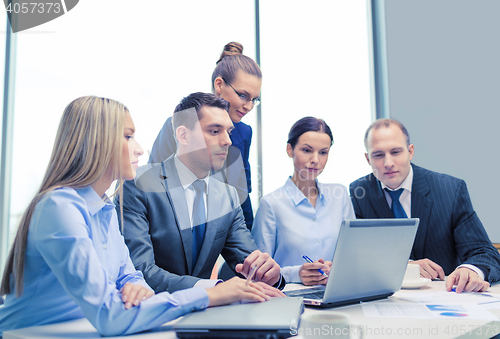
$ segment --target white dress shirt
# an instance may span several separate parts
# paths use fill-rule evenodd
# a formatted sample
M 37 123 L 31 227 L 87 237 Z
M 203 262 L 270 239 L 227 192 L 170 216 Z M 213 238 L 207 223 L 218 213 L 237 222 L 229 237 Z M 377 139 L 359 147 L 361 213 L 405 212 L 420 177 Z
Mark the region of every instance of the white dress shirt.
M 192 185 L 194 181 L 198 180 L 196 176 L 189 168 L 184 165 L 176 154 L 174 157 L 174 163 L 182 186 L 183 186 L 190 218 L 191 228 L 193 227 L 193 217 L 194 201 L 196 193 Z M 200 287 L 207 288 L 214 287 L 217 283 L 222 282 L 222 280 L 216 279 L 201 279 L 196 283 L 195 283 L 194 287 Z M 205 212 L 206 214 L 208 210 L 207 205 L 207 198 L 209 179 L 209 175 L 205 176 L 207 177 L 199 179 L 205 181 L 206 185 L 206 189 L 204 194 Z
M 321 258 L 327 261 L 333 259 L 341 223 L 345 219 L 355 219 L 352 204 L 346 188 L 339 184 L 323 184 L 316 182 L 319 192 L 315 208 L 289 177 L 284 186 L 262 198 L 253 223 L 252 234 L 259 249 L 270 254 L 281 267 L 281 273 L 287 282 L 300 283 L 299 269 L 305 262 L 301 255 L 306 255 L 315 261 Z
M 191 225 L 193 228 L 193 214 L 194 202 L 196 193 L 192 184 L 198 179 L 194 173 L 190 169 L 184 165 L 176 154 L 174 158 L 174 163 L 182 186 L 183 186 L 189 213 Z M 209 180 L 209 174 L 206 177 L 202 179 L 206 184 L 206 188 L 203 196 L 205 207 L 205 212 L 207 215 L 207 196 Z
M 411 218 L 411 191 L 413 180 L 413 170 L 410 165 L 410 171 L 408 175 L 405 179 L 397 189 L 393 189 L 387 186 L 382 182 L 380 182 L 387 201 L 390 207 L 392 204 L 392 199 L 390 195 L 386 190 L 386 189 L 393 191 L 403 188 L 405 190 L 401 194 L 399 200 L 408 218 Z

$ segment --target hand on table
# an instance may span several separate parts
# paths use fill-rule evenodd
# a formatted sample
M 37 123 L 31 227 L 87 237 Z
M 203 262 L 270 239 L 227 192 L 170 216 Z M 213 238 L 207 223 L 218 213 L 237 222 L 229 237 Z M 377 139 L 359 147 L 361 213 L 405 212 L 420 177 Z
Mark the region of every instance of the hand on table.
M 324 273 L 329 274 L 332 263 L 331 261 L 325 261 L 322 259 L 317 260 L 312 263 L 306 263 L 301 266 L 299 270 L 299 276 L 301 280 L 304 285 L 316 285 L 321 284 L 326 285 L 328 278 L 321 274 L 317 269 L 321 269 Z
M 420 275 L 425 278 L 427 278 L 433 280 L 437 278 L 441 279 L 439 280 L 444 280 L 445 276 L 444 271 L 441 266 L 440 266 L 429 259 L 420 259 L 422 260 L 417 260 L 409 262 L 409 264 L 418 264 L 420 267 Z
M 272 297 L 280 297 L 285 295 L 277 289 L 262 282 L 248 282 L 245 280 L 238 277 L 235 277 L 227 281 L 218 284 L 214 287 L 206 290 L 209 297 L 209 306 L 217 306 L 224 305 L 243 300 L 249 300 L 259 302 L 267 301 Z
M 235 268 L 236 272 L 240 273 L 245 277 L 247 277 L 252 267 L 257 266 L 258 268 L 254 275 L 253 280 L 257 282 L 263 282 L 267 284 L 272 286 L 279 281 L 281 276 L 280 271 L 280 267 L 267 253 L 263 253 L 259 250 L 255 250 L 244 260 L 243 264 L 237 264 Z
M 453 286 L 456 285 L 456 292 L 461 293 L 462 291 L 469 292 L 483 292 L 487 290 L 490 286 L 490 284 L 482 279 L 476 272 L 468 268 L 464 267 L 459 267 L 454 271 L 450 274 L 446 280 L 445 285 L 448 292 L 452 290 Z
M 154 291 L 153 291 L 142 285 L 130 283 L 126 283 L 121 290 L 122 295 L 121 298 L 125 305 L 125 309 L 129 309 L 133 306 L 138 306 L 141 301 L 145 300 L 154 295 Z
M 262 282 L 256 282 L 253 284 L 255 284 L 260 287 L 261 287 L 265 294 L 270 297 L 286 297 L 286 296 L 283 292 L 276 288 L 271 286 L 266 283 Z

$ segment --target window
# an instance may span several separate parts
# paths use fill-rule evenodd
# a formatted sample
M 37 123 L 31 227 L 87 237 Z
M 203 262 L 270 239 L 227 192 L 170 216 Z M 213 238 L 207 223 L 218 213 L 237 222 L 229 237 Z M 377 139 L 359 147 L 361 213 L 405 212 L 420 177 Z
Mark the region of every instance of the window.
M 17 34 L 17 62 L 10 231 L 12 240 L 22 213 L 38 188 L 49 159 L 58 124 L 64 108 L 71 100 L 84 95 L 99 95 L 119 100 L 129 107 L 137 129 L 136 137 L 146 152 L 150 150 L 158 132 L 181 98 L 195 91 L 211 92 L 211 75 L 223 46 L 232 40 L 243 44 L 245 54 L 255 59 L 255 0 L 187 1 L 171 1 L 83 0 L 67 14 L 45 24 Z M 362 135 L 370 120 L 368 37 L 366 2 L 361 0 L 338 2 L 323 0 L 306 4 L 296 1 L 260 2 L 261 57 L 263 74 L 262 103 L 263 176 L 265 194 L 280 186 L 293 171 L 285 152 L 287 133 L 293 122 L 306 115 L 324 118 L 332 129 L 335 140 L 327 169 L 319 179 L 324 182 L 338 182 L 348 185 L 350 181 L 369 172 L 369 167 L 364 167 Z M 254 128 L 254 137 L 251 154 L 254 192 L 252 196 L 255 212 L 258 206 L 258 182 L 256 109 L 244 121 Z M 139 162 L 144 165 L 149 157 L 146 153 Z
M 364 132 L 371 122 L 370 81 L 368 42 L 368 30 L 366 1 L 316 1 L 305 3 L 296 1 L 278 2 L 261 1 L 261 65 L 263 73 L 262 109 L 263 166 L 262 171 L 264 195 L 271 192 L 284 184 L 287 177 L 293 173 L 292 161 L 286 155 L 286 143 L 291 125 L 306 115 L 324 119 L 331 128 L 334 140 L 325 170 L 318 178 L 323 183 L 340 183 L 346 185 L 371 171 L 364 157 Z
M 21 215 L 39 187 L 50 156 L 57 128 L 65 106 L 75 98 L 86 95 L 97 95 L 112 98 L 125 104 L 130 110 L 137 129 L 136 137 L 146 153 L 150 149 L 160 129 L 182 97 L 196 91 L 211 92 L 211 75 L 224 45 L 233 40 L 241 42 L 247 55 L 255 56 L 255 21 L 253 0 L 237 1 L 227 0 L 219 1 L 173 2 L 160 0 L 145 2 L 117 0 L 81 0 L 76 7 L 60 18 L 18 34 L 16 94 L 15 108 L 10 235 L 12 242 Z M 149 156 L 145 153 L 140 160 L 140 164 L 146 164 Z M 148 8 L 136 8 L 147 4 Z

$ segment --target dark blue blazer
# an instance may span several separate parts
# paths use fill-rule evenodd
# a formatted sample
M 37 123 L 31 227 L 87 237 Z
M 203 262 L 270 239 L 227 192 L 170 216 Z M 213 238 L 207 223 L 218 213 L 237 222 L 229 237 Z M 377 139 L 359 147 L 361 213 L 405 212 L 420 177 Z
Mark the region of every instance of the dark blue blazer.
M 236 147 L 240 151 L 243 163 L 245 174 L 248 194 L 252 192 L 251 181 L 251 174 L 249 160 L 250 147 L 252 138 L 252 127 L 242 122 L 237 123 L 233 123 L 235 128 L 232 132 L 231 136 L 232 146 Z M 251 203 L 250 198 L 248 198 L 242 203 L 242 207 L 246 223 L 248 229 L 251 230 L 253 222 L 253 211 Z M 238 191 L 246 188 L 240 187 L 236 187 Z M 232 162 L 231 158 L 228 158 L 228 162 Z
M 411 196 L 411 217 L 421 219 L 411 253 L 411 259 L 417 260 L 427 258 L 439 264 L 447 275 L 451 274 L 459 264 L 472 264 L 481 269 L 485 274 L 485 279 L 491 283 L 500 280 L 500 257 L 499 253 L 492 244 L 481 222 L 473 208 L 466 185 L 465 181 L 448 175 L 434 172 L 412 164 L 413 170 L 413 180 Z M 357 180 L 350 184 L 350 193 L 355 212 L 357 218 L 395 218 L 388 204 L 379 181 L 371 174 Z
M 247 227 L 250 231 L 253 223 L 253 211 L 250 199 L 248 195 L 251 191 L 251 176 L 249 160 L 249 153 L 252 136 L 252 130 L 250 126 L 241 122 L 239 123 L 234 123 L 234 129 L 230 137 L 233 144 L 229 149 L 226 165 L 225 177 L 218 176 L 219 179 L 235 187 L 237 190 Z M 150 163 L 160 163 L 176 152 L 176 144 L 175 137 L 173 133 L 172 117 L 169 117 L 166 121 L 159 133 L 153 145 L 149 160 Z

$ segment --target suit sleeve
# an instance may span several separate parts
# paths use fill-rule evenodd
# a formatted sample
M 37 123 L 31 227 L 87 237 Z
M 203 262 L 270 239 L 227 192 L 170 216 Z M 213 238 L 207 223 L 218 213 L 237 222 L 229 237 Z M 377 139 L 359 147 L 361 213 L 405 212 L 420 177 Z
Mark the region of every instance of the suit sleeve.
M 481 269 L 485 275 L 485 280 L 491 283 L 500 280 L 500 253 L 494 248 L 479 218 L 473 208 L 465 182 L 461 180 L 456 192 L 455 196 L 453 221 L 455 225 L 453 235 L 457 252 L 463 264 L 469 264 L 474 265 Z
M 232 222 L 229 229 L 224 247 L 221 253 L 230 268 L 234 271 L 237 263 L 242 263 L 248 255 L 257 249 L 255 242 L 249 230 L 247 229 L 240 204 L 234 187 L 228 186 L 230 190 L 232 200 L 233 198 L 235 209 L 231 212 L 233 215 Z
M 156 293 L 164 291 L 172 292 L 182 289 L 193 287 L 199 278 L 187 275 L 178 275 L 170 272 L 158 266 L 155 259 L 155 253 L 150 233 L 149 213 L 151 208 L 148 204 L 148 194 L 155 194 L 137 189 L 135 182 L 132 180 L 124 182 L 123 189 L 123 216 L 124 224 L 122 228 L 123 234 L 133 262 L 136 269 L 142 271 L 146 282 L 154 289 Z M 118 213 L 120 213 L 119 206 L 119 199 L 116 200 Z M 160 213 L 157 211 L 152 211 L 152 213 Z

